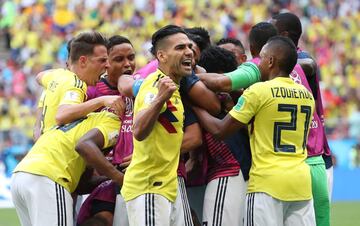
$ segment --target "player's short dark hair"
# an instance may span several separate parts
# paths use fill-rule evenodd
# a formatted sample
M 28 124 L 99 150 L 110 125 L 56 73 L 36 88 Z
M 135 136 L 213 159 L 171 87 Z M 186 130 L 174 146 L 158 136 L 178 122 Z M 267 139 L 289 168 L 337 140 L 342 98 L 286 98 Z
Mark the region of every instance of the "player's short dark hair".
M 71 44 L 74 38 L 71 38 L 67 43 L 66 48 L 68 52 L 68 53 L 70 56 Z
M 254 51 L 258 53 L 260 52 L 262 48 L 271 37 L 275 36 L 279 33 L 278 32 L 275 26 L 270 23 L 266 22 L 262 22 L 258 23 L 252 27 L 249 36 L 249 41 Z
M 150 50 L 150 51 L 155 57 L 158 50 L 159 44 L 167 37 L 178 33 L 182 33 L 186 35 L 187 35 L 183 28 L 180 27 L 175 25 L 168 25 L 166 26 L 161 28 L 155 32 L 152 36 L 152 46 Z
M 281 36 L 275 36 L 271 38 L 270 38 L 267 43 L 271 48 L 278 59 L 278 64 L 279 68 L 289 74 L 291 73 L 297 62 L 297 49 L 295 45 L 291 39 L 287 37 Z
M 242 49 L 243 53 L 245 53 L 245 49 L 243 45 L 240 40 L 233 38 L 223 38 L 219 40 L 216 44 L 217 46 L 229 43 L 234 44 L 236 46 L 237 46 Z
M 237 68 L 238 63 L 237 63 L 235 55 L 231 52 L 223 48 L 221 48 L 217 46 L 210 46 L 201 53 L 200 59 L 198 65 L 202 66 L 207 72 L 212 73 L 224 73 L 228 72 L 233 71 Z
M 194 27 L 192 28 L 186 28 L 184 29 L 187 34 L 188 34 L 189 38 L 190 39 L 195 42 L 198 47 L 199 47 L 200 51 L 202 51 L 211 45 L 210 37 L 209 33 L 205 28 L 201 27 Z
M 78 35 L 71 41 L 70 48 L 70 58 L 71 62 L 75 62 L 81 57 L 79 56 L 89 55 L 93 54 L 93 49 L 94 51 L 95 46 L 102 45 L 106 47 L 108 42 L 107 38 L 100 33 L 96 31 L 90 31 L 88 32 L 84 32 Z
M 115 45 L 118 45 L 126 43 L 131 44 L 129 45 L 133 46 L 129 39 L 123 36 L 117 35 L 113 35 L 115 36 L 110 37 L 108 41 L 107 48 L 109 52 Z
M 276 26 L 278 30 L 279 33 L 286 31 L 289 33 L 289 38 L 293 41 L 296 46 L 298 45 L 298 40 L 299 40 L 302 33 L 302 29 L 301 22 L 299 18 L 299 17 L 294 14 L 290 13 L 282 13 L 273 16 L 272 19 L 276 20 Z

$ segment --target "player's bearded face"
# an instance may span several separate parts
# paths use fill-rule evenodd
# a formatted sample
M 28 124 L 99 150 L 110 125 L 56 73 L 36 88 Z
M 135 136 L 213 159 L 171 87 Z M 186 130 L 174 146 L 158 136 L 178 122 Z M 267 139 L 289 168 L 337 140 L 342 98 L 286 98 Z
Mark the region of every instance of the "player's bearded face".
M 169 37 L 169 45 L 170 43 L 167 53 L 168 63 L 170 67 L 171 73 L 180 77 L 190 75 L 192 71 L 193 52 L 191 48 L 192 48 L 192 44 L 191 42 L 185 34 L 179 33 Z

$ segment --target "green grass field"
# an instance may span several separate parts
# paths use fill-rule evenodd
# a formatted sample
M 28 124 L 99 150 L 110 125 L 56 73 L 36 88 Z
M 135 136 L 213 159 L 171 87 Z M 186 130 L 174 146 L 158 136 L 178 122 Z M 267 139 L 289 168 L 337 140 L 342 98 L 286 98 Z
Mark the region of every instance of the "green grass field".
M 332 204 L 332 208 L 331 225 L 334 226 L 359 226 L 360 224 L 360 202 L 339 202 Z M 14 209 L 0 209 L 0 226 L 20 226 L 16 213 Z

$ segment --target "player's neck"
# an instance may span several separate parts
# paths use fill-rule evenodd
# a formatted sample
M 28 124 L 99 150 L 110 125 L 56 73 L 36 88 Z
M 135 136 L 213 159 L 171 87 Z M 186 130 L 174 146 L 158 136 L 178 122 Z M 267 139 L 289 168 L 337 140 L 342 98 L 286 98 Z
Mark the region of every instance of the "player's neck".
M 158 69 L 166 75 L 170 77 L 176 84 L 179 84 L 180 80 L 180 78 L 172 73 L 171 73 L 169 68 L 162 66 L 159 65 Z
M 78 66 L 79 65 L 74 64 L 70 64 L 69 66 L 69 70 L 76 74 L 77 77 L 81 80 L 85 82 L 86 82 L 86 80 L 83 76 L 84 72 L 83 74 L 82 71 Z
M 285 72 L 279 71 L 281 72 L 279 72 L 275 75 L 269 77 L 272 79 L 278 77 L 285 77 L 285 78 L 289 77 L 289 74 Z
M 117 87 L 117 79 L 108 75 L 105 77 L 105 78 L 107 82 L 108 82 L 110 86 L 115 87 Z

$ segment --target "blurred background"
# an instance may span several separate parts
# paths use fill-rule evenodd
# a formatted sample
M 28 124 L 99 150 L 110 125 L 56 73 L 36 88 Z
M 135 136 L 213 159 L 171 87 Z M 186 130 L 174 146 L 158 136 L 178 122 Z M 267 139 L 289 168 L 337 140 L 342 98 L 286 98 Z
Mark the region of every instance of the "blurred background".
M 321 78 L 321 89 L 324 102 L 327 134 L 333 154 L 334 168 L 333 212 L 332 217 L 333 225 L 360 225 L 360 218 L 351 212 L 360 209 L 360 0 L 279 0 L 275 1 L 265 0 L 156 0 L 46 0 L 0 0 L 0 186 L 0 226 L 19 225 L 10 200 L 9 185 L 9 178 L 18 161 L 32 146 L 32 130 L 35 120 L 36 103 L 41 91 L 35 80 L 35 75 L 44 69 L 64 67 L 67 57 L 66 42 L 80 31 L 94 29 L 109 36 L 119 34 L 127 37 L 133 42 L 137 55 L 137 69 L 146 64 L 151 57 L 148 50 L 151 46 L 151 34 L 162 26 L 171 23 L 187 27 L 201 26 L 208 30 L 214 43 L 223 37 L 232 37 L 240 39 L 248 51 L 250 49 L 247 40 L 249 29 L 256 23 L 269 20 L 272 15 L 287 11 L 297 14 L 302 19 L 303 33 L 299 46 L 310 52 L 320 66 Z

